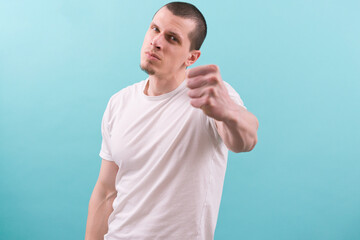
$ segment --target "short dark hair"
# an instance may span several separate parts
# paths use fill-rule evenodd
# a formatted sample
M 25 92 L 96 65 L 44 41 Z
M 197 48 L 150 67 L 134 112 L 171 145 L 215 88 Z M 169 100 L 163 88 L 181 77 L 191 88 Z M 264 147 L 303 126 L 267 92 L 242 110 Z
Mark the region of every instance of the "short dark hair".
M 191 43 L 190 48 L 190 50 L 199 50 L 206 36 L 207 32 L 207 25 L 204 17 L 197 7 L 189 3 L 183 2 L 171 2 L 167 4 L 162 7 L 167 7 L 168 10 L 172 12 L 175 16 L 177 16 L 194 20 L 196 25 L 195 29 L 191 32 L 190 32 L 188 36 Z

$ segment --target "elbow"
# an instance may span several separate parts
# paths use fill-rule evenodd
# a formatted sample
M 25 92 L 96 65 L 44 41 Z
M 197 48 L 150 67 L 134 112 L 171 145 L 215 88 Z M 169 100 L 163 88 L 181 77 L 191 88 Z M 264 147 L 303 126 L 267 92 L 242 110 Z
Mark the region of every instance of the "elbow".
M 253 133 L 248 133 L 247 138 L 244 138 L 243 141 L 240 142 L 240 144 L 238 144 L 228 149 L 235 153 L 245 152 L 249 152 L 253 150 L 255 147 L 257 143 L 258 139 L 256 131 Z
M 251 141 L 248 148 L 247 148 L 245 152 L 249 152 L 253 150 L 255 147 L 257 143 L 258 139 L 256 133 L 255 136 Z
M 239 147 L 237 147 L 233 149 L 231 149 L 234 153 L 247 152 L 248 152 L 252 151 L 255 147 L 255 146 L 257 143 L 257 138 L 252 141 L 248 141 L 250 142 Z
M 254 123 L 255 127 L 252 129 L 251 133 L 248 134 L 249 138 L 247 147 L 245 152 L 249 152 L 253 150 L 255 147 L 258 141 L 257 131 L 259 126 L 259 123 L 256 117 L 255 118 L 255 125 Z
M 255 117 L 253 122 L 245 128 L 239 130 L 235 137 L 229 141 L 225 141 L 226 145 L 227 145 L 228 149 L 235 153 L 245 152 L 249 152 L 253 150 L 255 147 L 258 141 L 257 130 L 258 132 L 259 123 L 256 117 Z

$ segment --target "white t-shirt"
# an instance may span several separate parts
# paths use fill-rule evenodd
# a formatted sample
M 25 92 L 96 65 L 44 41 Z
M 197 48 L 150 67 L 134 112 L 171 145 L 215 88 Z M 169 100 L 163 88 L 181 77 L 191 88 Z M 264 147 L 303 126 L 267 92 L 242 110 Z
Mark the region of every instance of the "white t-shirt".
M 184 80 L 174 91 L 158 96 L 148 96 L 143 93 L 148 79 L 122 89 L 111 97 L 104 113 L 101 127 L 103 139 L 99 156 L 105 160 L 114 161 L 119 167 L 115 183 L 117 195 L 113 203 L 113 210 L 108 220 L 108 233 L 104 236 L 104 240 L 132 239 L 136 240 L 155 239 L 178 240 L 191 239 L 213 239 L 217 220 L 227 162 L 228 150 L 217 132 L 214 120 L 204 114 L 202 110 L 192 107 L 187 93 L 188 89 Z M 241 98 L 230 85 L 224 82 L 232 99 L 238 104 L 244 106 Z

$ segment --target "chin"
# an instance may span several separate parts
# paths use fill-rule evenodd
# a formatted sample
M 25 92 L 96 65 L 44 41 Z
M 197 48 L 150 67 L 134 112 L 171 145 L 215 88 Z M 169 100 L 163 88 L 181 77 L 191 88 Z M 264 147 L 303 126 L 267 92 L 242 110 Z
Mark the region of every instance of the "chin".
M 155 74 L 155 70 L 152 68 L 151 67 L 151 66 L 144 64 L 141 63 L 140 66 L 141 70 L 142 70 L 148 74 L 149 75 L 153 75 Z

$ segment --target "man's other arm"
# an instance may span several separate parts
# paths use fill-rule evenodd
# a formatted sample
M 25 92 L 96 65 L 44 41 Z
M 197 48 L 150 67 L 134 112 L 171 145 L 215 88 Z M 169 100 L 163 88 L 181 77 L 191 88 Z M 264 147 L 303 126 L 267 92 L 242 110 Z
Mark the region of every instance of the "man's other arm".
M 87 223 L 86 226 L 85 240 L 103 240 L 105 235 L 108 230 L 108 220 L 109 216 L 113 210 L 112 205 L 117 193 L 115 187 L 115 180 L 118 169 L 118 166 L 114 162 L 103 159 L 98 179 L 96 183 L 89 202 Z

